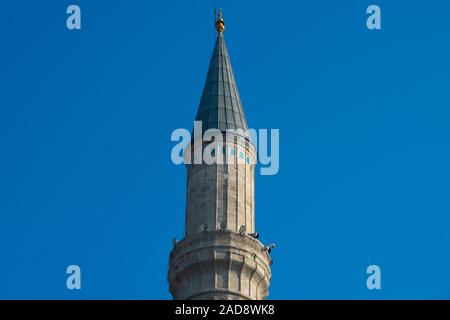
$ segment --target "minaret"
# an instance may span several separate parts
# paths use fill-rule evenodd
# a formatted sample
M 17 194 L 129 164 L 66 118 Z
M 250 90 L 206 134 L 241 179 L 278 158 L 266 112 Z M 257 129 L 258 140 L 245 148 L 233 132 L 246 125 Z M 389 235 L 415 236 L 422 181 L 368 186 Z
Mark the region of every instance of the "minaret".
M 187 189 L 185 239 L 176 242 L 170 255 L 168 279 L 170 291 L 175 299 L 239 299 L 258 300 L 267 298 L 271 274 L 270 267 L 271 263 L 270 250 L 261 243 L 255 230 L 254 203 L 254 171 L 257 158 L 256 149 L 245 132 L 247 125 L 223 35 L 225 24 L 220 11 L 215 23 L 218 34 L 209 67 L 196 119 L 202 122 L 202 133 L 209 129 L 217 129 L 224 135 L 223 144 L 214 150 L 215 155 L 222 155 L 224 161 L 211 164 L 187 164 Z M 203 152 L 210 142 L 193 142 L 186 150 L 192 154 L 195 150 Z M 230 135 L 230 129 L 236 131 Z

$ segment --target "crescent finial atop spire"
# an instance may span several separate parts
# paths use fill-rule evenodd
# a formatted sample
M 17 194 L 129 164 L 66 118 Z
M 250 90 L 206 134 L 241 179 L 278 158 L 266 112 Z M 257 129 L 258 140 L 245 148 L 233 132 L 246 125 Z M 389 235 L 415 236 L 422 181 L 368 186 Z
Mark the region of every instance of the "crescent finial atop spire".
M 215 20 L 215 25 L 216 29 L 219 34 L 223 33 L 225 28 L 225 24 L 222 15 L 222 9 L 219 9 L 219 13 L 217 18 Z

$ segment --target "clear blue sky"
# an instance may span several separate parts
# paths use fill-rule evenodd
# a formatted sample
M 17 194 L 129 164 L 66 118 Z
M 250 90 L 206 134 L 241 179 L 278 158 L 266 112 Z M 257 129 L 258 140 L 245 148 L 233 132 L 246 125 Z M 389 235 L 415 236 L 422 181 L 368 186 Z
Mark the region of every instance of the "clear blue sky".
M 253 128 L 280 128 L 280 171 L 277 176 L 256 176 L 256 220 L 263 242 L 276 242 L 270 299 L 341 299 L 450 298 L 450 69 L 449 0 L 411 1 L 320 0 L 288 1 L 32 1 L 2 1 L 0 13 L 0 298 L 43 298 L 72 299 L 109 298 L 168 299 L 166 272 L 172 237 L 182 237 L 185 202 L 185 168 L 170 162 L 172 129 L 192 127 L 216 34 L 212 24 L 212 8 L 222 6 L 226 23 L 226 40 L 249 124 Z M 65 25 L 67 5 L 77 3 L 82 9 L 82 31 L 68 31 Z M 377 263 L 382 269 L 382 290 L 376 292 L 366 289 L 366 266 Z M 378 4 L 382 10 L 382 31 L 370 31 L 365 27 L 367 5 Z M 66 290 L 66 266 L 76 264 L 82 268 L 82 291 Z

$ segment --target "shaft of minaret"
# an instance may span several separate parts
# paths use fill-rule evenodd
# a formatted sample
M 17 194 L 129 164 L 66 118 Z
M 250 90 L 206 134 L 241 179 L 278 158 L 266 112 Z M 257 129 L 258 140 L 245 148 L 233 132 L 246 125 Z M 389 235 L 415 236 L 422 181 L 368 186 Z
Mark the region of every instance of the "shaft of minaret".
M 187 177 L 185 238 L 175 244 L 170 256 L 168 277 L 170 290 L 175 299 L 263 299 L 267 296 L 271 275 L 270 267 L 271 261 L 269 253 L 255 235 L 254 171 L 257 158 L 255 146 L 251 143 L 246 133 L 247 123 L 223 35 L 225 25 L 221 9 L 215 23 L 215 27 L 218 33 L 195 121 L 202 124 L 202 135 L 213 129 L 223 135 L 222 145 L 211 148 L 211 142 L 192 143 L 187 151 L 193 153 L 211 150 L 215 157 L 222 160 L 212 164 L 200 163 L 187 164 Z

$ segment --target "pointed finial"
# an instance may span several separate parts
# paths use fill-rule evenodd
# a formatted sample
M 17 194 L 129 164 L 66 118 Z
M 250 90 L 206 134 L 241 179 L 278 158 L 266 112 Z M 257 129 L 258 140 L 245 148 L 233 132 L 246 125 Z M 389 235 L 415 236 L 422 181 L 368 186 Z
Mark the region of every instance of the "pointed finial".
M 222 9 L 219 9 L 219 14 L 217 18 L 215 20 L 215 25 L 216 29 L 219 34 L 223 33 L 225 28 L 225 24 L 222 15 Z M 216 13 L 216 10 L 215 11 Z M 216 17 L 216 14 L 215 15 Z

